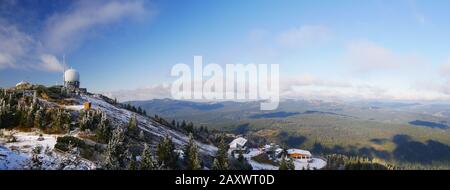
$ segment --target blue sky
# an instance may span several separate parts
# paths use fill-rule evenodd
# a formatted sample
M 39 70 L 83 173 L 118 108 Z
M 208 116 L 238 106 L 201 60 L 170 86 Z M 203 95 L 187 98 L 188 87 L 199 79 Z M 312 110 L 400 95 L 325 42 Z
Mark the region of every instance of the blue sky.
M 280 64 L 283 97 L 395 99 L 402 100 L 450 100 L 450 16 L 450 2 L 438 0 L 321 0 L 317 1 L 287 0 L 213 0 L 97 1 L 66 1 L 2 0 L 0 4 L 0 87 L 12 86 L 22 80 L 49 85 L 61 83 L 62 77 L 61 64 L 62 56 L 66 55 L 66 63 L 80 72 L 82 86 L 91 91 L 105 93 L 123 100 L 159 98 L 167 96 L 168 85 L 174 79 L 169 76 L 171 67 L 179 62 L 192 64 L 194 55 L 202 55 L 205 63 L 276 63 Z

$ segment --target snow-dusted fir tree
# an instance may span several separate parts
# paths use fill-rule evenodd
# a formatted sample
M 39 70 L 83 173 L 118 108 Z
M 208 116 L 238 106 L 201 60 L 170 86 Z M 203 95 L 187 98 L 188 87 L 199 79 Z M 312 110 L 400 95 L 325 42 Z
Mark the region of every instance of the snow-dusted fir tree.
M 42 128 L 42 125 L 43 113 L 42 109 L 40 109 L 36 111 L 35 114 L 34 118 L 33 125 L 35 128 L 40 128 L 38 129 Z
M 128 125 L 128 129 L 127 131 L 128 135 L 135 137 L 137 137 L 139 134 L 138 126 L 138 122 L 136 116 L 137 115 L 134 115 L 130 117 Z
M 100 122 L 97 126 L 96 133 L 97 140 L 102 143 L 107 143 L 110 139 L 112 134 L 112 130 L 109 124 L 109 120 L 107 119 L 106 114 L 103 113 L 101 117 L 101 121 Z
M 228 145 L 224 142 L 224 138 L 222 137 L 220 137 L 219 145 L 218 146 L 218 150 L 215 157 L 213 161 L 212 169 L 215 170 L 227 170 L 229 169 L 228 150 Z
M 279 170 L 295 170 L 295 166 L 292 159 L 288 158 L 285 157 L 287 156 L 282 155 L 282 156 L 279 166 Z
M 201 169 L 201 162 L 199 158 L 198 147 L 194 140 L 192 133 L 190 133 L 189 137 L 189 141 L 186 145 L 184 149 L 185 156 L 184 157 L 186 164 L 186 169 L 189 170 L 197 170 Z
M 144 149 L 141 155 L 140 165 L 140 169 L 143 170 L 152 170 L 156 169 L 156 166 L 153 160 L 151 153 L 150 146 L 149 148 L 148 144 L 144 144 Z
M 131 154 L 130 160 L 129 160 L 127 168 L 129 170 L 136 170 L 138 169 L 138 165 L 136 156 L 133 154 Z
M 32 154 L 30 162 L 30 169 L 35 170 L 42 170 L 42 167 L 43 163 L 42 158 L 40 154 L 42 150 L 42 146 L 37 146 L 33 148 L 32 153 Z
M 126 168 L 126 161 L 128 153 L 127 145 L 125 139 L 124 131 L 121 127 L 117 127 L 113 132 L 112 136 L 107 146 L 107 148 L 105 152 L 105 160 L 104 165 L 105 169 L 114 170 L 118 170 Z
M 161 142 L 157 145 L 157 154 L 159 165 L 168 169 L 177 169 L 178 167 L 178 161 L 179 155 L 175 151 L 175 146 L 172 140 L 169 136 L 165 136 Z

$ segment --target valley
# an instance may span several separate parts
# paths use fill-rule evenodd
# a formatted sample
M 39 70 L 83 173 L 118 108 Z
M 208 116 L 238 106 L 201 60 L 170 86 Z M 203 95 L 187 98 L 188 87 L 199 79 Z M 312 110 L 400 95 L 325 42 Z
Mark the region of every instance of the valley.
M 287 100 L 280 102 L 280 109 L 270 112 L 259 111 L 257 102 L 226 102 L 204 103 L 164 99 L 136 102 L 130 102 L 134 105 L 139 106 L 151 114 L 155 113 L 170 119 L 193 121 L 197 125 L 204 125 L 212 129 L 216 129 L 247 136 L 252 142 L 260 146 L 269 142 L 275 142 L 290 147 L 300 147 L 311 150 L 315 154 L 325 155 L 335 153 L 349 155 L 365 156 L 384 160 L 408 168 L 449 168 L 450 156 L 450 132 L 448 125 L 450 118 L 446 113 L 450 108 L 449 104 L 430 104 L 383 102 L 338 102 L 314 100 Z

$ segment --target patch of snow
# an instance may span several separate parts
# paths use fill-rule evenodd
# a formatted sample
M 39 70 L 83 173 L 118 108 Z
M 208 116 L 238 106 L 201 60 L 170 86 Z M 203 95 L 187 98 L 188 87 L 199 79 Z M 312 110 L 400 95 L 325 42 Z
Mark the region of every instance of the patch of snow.
M 260 163 L 256 161 L 251 159 L 251 158 L 259 155 L 265 152 L 260 149 L 256 148 L 248 148 L 248 153 L 244 154 L 243 155 L 253 167 L 253 170 L 278 170 L 279 167 L 270 164 Z M 305 160 L 298 159 L 294 159 L 295 170 L 304 170 L 308 168 L 309 165 L 309 169 L 321 169 L 325 167 L 326 165 L 326 161 L 320 158 L 312 158 L 310 162 L 309 162 Z M 234 156 L 237 157 L 237 155 Z
M 76 166 L 69 160 L 75 160 L 72 155 L 67 154 L 54 151 L 54 147 L 56 143 L 56 138 L 60 135 L 53 135 L 43 134 L 41 135 L 35 132 L 18 132 L 13 134 L 16 138 L 17 142 L 4 142 L 0 140 L 0 170 L 13 170 L 30 169 L 31 158 L 33 149 L 38 146 L 42 146 L 42 149 L 38 156 L 42 162 L 42 169 L 48 170 L 65 169 L 95 169 L 95 164 L 90 161 L 83 159 L 79 160 Z M 61 163 L 69 163 L 63 166 L 62 167 Z
M 1 145 L 0 146 L 0 170 L 15 170 L 23 168 L 26 164 L 28 159 L 28 157 L 22 153 L 19 153 L 11 150 Z
M 294 159 L 294 163 L 296 171 L 297 170 L 301 170 L 309 168 L 310 169 L 321 169 L 326 166 L 326 161 L 322 159 L 318 158 L 312 158 L 310 162 L 305 161 L 297 159 Z
M 69 106 L 64 106 L 65 109 L 76 111 L 79 111 L 85 108 L 84 107 L 83 105 L 67 105 Z
M 249 164 L 253 167 L 253 170 L 278 170 L 278 167 L 270 164 L 265 164 L 257 162 L 251 159 L 248 159 Z
M 13 142 L 7 143 L 4 145 L 10 149 L 20 149 L 21 152 L 25 153 L 29 153 L 31 154 L 32 149 L 37 146 L 41 145 L 44 149 L 48 146 L 52 151 L 56 143 L 56 139 L 59 135 L 54 135 L 42 134 L 42 136 L 40 136 L 40 134 L 33 132 L 18 132 L 14 134 L 15 138 L 16 136 L 17 142 Z
M 249 158 L 260 155 L 260 154 L 265 153 L 259 149 L 255 148 L 250 148 L 248 153 L 242 155 L 246 158 Z

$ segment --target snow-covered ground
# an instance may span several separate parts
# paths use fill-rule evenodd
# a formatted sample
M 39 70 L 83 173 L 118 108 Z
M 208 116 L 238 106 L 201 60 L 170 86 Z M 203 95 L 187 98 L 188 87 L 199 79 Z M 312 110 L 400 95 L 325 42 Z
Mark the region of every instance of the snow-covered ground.
M 251 159 L 248 159 L 248 161 L 253 168 L 253 170 L 278 170 L 278 166 L 271 165 L 269 164 L 265 164 L 257 162 Z
M 19 150 L 24 153 L 31 154 L 32 149 L 37 146 L 41 146 L 45 149 L 48 146 L 51 150 L 55 146 L 56 142 L 57 135 L 52 135 L 42 134 L 42 137 L 40 137 L 40 134 L 35 132 L 18 132 L 13 135 L 16 137 L 17 142 L 6 143 L 5 146 L 10 149 L 13 150 Z
M 33 148 L 40 146 L 42 149 L 38 156 L 42 162 L 42 169 L 95 169 L 95 164 L 86 160 L 80 160 L 76 166 L 68 164 L 63 166 L 62 163 L 72 163 L 73 157 L 66 154 L 53 151 L 58 135 L 54 135 L 42 134 L 42 136 L 36 132 L 19 132 L 2 130 L 2 133 L 8 135 L 12 132 L 13 136 L 16 138 L 16 142 L 7 142 L 5 138 L 0 138 L 0 170 L 15 170 L 30 169 Z
M 23 168 L 26 164 L 28 159 L 29 159 L 27 155 L 18 152 L 12 151 L 2 145 L 0 145 L 0 170 L 10 170 L 19 169 Z
M 153 134 L 157 136 L 162 137 L 168 135 L 172 138 L 173 142 L 179 146 L 182 146 L 187 143 L 189 139 L 186 135 L 170 129 L 155 122 L 149 118 L 134 113 L 125 109 L 119 108 L 106 102 L 100 98 L 96 96 L 83 95 L 82 99 L 91 103 L 93 109 L 99 109 L 114 120 L 111 122 L 124 126 L 128 124 L 130 118 L 135 115 L 138 121 L 138 127 L 145 131 Z M 198 142 L 197 143 L 200 152 L 207 155 L 213 156 L 218 149 L 214 146 L 205 144 Z
M 259 155 L 263 153 L 265 153 L 259 149 L 255 148 L 250 148 L 248 153 L 243 155 L 245 156 L 243 157 L 249 158 Z
M 79 166 L 74 167 L 69 165 L 63 168 L 61 168 L 61 163 L 66 162 L 68 158 L 72 158 L 72 156 L 53 150 L 56 142 L 57 135 L 52 135 L 42 134 L 42 136 L 36 132 L 14 132 L 14 137 L 16 138 L 16 142 L 7 142 L 6 138 L 0 138 L 0 170 L 9 169 L 30 169 L 30 165 L 33 149 L 38 146 L 42 147 L 42 151 L 39 155 L 43 163 L 43 169 L 94 169 L 95 168 L 95 164 L 87 160 L 81 159 Z M 106 114 L 111 120 L 111 122 L 121 126 L 126 126 L 128 123 L 130 118 L 136 116 L 140 128 L 145 131 L 160 137 L 163 137 L 167 135 L 171 137 L 173 141 L 179 148 L 187 143 L 189 139 L 186 135 L 168 128 L 156 122 L 149 118 L 134 113 L 125 109 L 120 108 L 106 102 L 97 95 L 82 95 L 79 102 L 90 101 L 93 109 L 99 109 Z M 217 148 L 214 146 L 196 142 L 198 145 L 200 153 L 207 155 L 215 155 Z M 83 105 L 77 104 L 79 105 L 69 105 L 63 106 L 65 109 L 73 111 L 78 111 L 83 109 Z M 43 100 L 40 101 L 51 106 L 60 106 L 54 103 Z M 2 132 L 9 133 L 9 131 L 0 131 Z
M 265 153 L 261 150 L 256 148 L 250 148 L 248 153 L 244 154 L 243 155 L 253 167 L 253 170 L 278 170 L 278 166 L 267 164 L 257 162 L 251 158 L 259 155 L 263 153 Z M 294 159 L 295 170 L 304 170 L 308 168 L 311 169 L 320 169 L 326 166 L 326 161 L 319 158 L 312 158 L 311 162 L 309 162 L 297 159 Z
M 312 158 L 312 160 L 310 162 L 298 160 L 294 160 L 295 169 L 298 170 L 303 170 L 308 169 L 308 168 L 312 170 L 313 169 L 320 169 L 326 166 L 326 161 L 319 158 Z
M 78 111 L 82 110 L 84 107 L 83 105 L 66 105 L 68 106 L 64 106 L 64 108 L 69 110 Z

